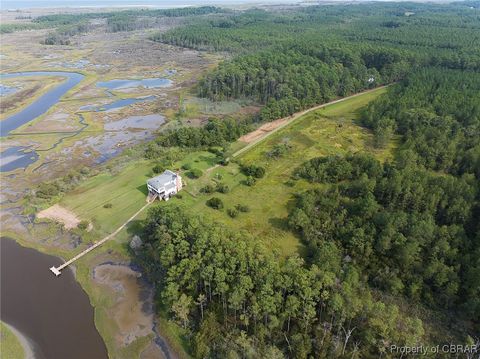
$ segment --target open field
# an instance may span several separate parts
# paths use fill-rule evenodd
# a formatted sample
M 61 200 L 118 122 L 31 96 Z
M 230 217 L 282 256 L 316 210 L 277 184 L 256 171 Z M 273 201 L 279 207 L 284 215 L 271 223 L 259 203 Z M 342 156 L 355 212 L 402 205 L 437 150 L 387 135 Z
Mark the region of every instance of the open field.
M 241 155 L 239 159 L 241 163 L 260 165 L 266 167 L 266 175 L 250 188 L 242 183 L 245 177 L 240 171 L 238 165 L 232 164 L 226 167 L 218 167 L 209 172 L 195 184 L 194 190 L 187 187 L 188 194 L 181 200 L 191 212 L 202 213 L 216 221 L 238 230 L 245 230 L 256 237 L 261 238 L 268 247 L 279 249 L 282 254 L 289 254 L 302 247 L 292 231 L 287 230 L 285 219 L 288 213 L 290 201 L 294 199 L 295 194 L 309 188 L 309 183 L 303 180 L 291 181 L 291 176 L 296 167 L 308 159 L 318 156 L 339 153 L 366 151 L 373 152 L 379 159 L 384 159 L 391 155 L 389 150 L 381 151 L 374 150 L 371 146 L 372 135 L 365 129 L 359 126 L 355 121 L 358 109 L 365 105 L 386 90 L 380 89 L 309 113 L 283 128 Z M 200 193 L 199 188 L 209 183 L 213 185 L 214 181 L 228 184 L 231 190 L 228 194 L 217 193 L 209 195 Z M 269 159 L 265 154 L 279 143 L 288 143 L 291 147 L 290 151 L 280 159 Z M 205 201 L 212 196 L 220 197 L 226 206 L 223 211 L 213 210 L 205 205 Z M 235 218 L 230 218 L 225 210 L 238 204 L 247 205 L 251 210 L 247 213 L 241 213 Z M 217 179 L 218 175 L 222 177 L 221 181 Z
M 145 182 L 150 171 L 147 161 L 129 165 L 121 174 L 109 174 L 107 173 L 96 176 L 69 194 L 61 201 L 61 205 L 67 208 L 77 215 L 81 219 L 89 220 L 93 222 L 94 230 L 98 231 L 99 236 L 106 234 L 114 230 L 145 204 L 146 193 Z M 105 208 L 105 204 L 110 204 L 112 208 Z

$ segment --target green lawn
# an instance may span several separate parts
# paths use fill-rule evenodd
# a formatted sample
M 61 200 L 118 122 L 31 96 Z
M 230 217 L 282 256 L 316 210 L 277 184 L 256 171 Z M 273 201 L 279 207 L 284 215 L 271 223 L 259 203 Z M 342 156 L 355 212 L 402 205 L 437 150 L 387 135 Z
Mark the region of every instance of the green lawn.
M 105 173 L 95 176 L 67 195 L 61 200 L 60 204 L 71 210 L 81 218 L 92 222 L 98 235 L 105 235 L 117 228 L 146 203 L 146 190 L 145 182 L 151 175 L 151 165 L 146 161 L 140 161 L 129 165 L 120 173 L 111 174 Z M 106 203 L 112 204 L 112 208 L 103 208 Z
M 2 322 L 0 322 L 0 357 L 3 359 L 21 359 L 25 357 L 25 352 L 20 342 L 12 331 Z
M 98 239 L 112 232 L 127 220 L 146 203 L 147 190 L 146 185 L 146 180 L 156 175 L 152 172 L 153 162 L 142 160 L 130 164 L 118 173 L 110 173 L 106 172 L 89 179 L 80 186 L 62 198 L 60 204 L 74 212 L 80 219 L 92 222 L 94 226 L 94 232 L 89 236 Z M 206 174 L 211 167 L 216 163 L 214 155 L 204 150 L 186 155 L 184 159 L 172 166 L 176 169 L 180 169 L 184 163 L 190 164 L 192 168 L 198 168 Z M 190 180 L 181 169 L 181 171 L 186 184 L 186 190 L 194 189 L 198 180 Z M 141 213 L 137 219 L 143 219 L 146 213 Z M 111 204 L 111 208 L 105 208 L 105 204 Z

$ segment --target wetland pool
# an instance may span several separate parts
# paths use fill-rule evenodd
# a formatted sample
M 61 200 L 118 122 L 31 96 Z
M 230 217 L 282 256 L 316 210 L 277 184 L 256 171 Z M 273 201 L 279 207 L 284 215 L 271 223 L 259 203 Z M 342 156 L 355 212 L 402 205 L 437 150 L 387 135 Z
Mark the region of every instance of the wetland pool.
M 67 92 L 82 81 L 84 75 L 74 72 L 39 71 L 35 72 L 20 72 L 0 75 L 0 80 L 30 76 L 58 76 L 66 80 L 41 96 L 23 109 L 1 121 L 0 126 L 0 137 L 8 137 L 11 132 L 45 114 L 52 106 L 56 105 Z M 7 172 L 22 168 L 25 169 L 39 159 L 39 155 L 32 146 L 21 146 L 17 143 L 3 148 L 0 154 L 0 172 Z M 173 81 L 165 78 L 147 78 L 136 80 L 114 80 L 96 83 L 96 87 L 104 87 L 108 89 L 126 89 L 134 87 L 155 88 L 169 87 Z M 156 96 L 144 96 L 146 97 L 120 99 L 104 105 L 87 105 L 80 107 L 79 112 L 105 112 L 114 111 L 136 103 L 153 101 Z M 118 125 L 108 124 L 105 128 L 113 127 L 125 130 L 128 124 L 133 124 L 133 129 L 154 129 L 164 123 L 162 115 L 156 122 L 154 115 L 149 115 L 123 119 Z M 103 147 L 94 148 L 100 155 L 100 163 L 121 151 L 112 141 L 108 141 L 114 150 L 108 149 L 107 153 L 102 153 Z M 140 140 L 138 133 L 130 135 L 131 139 L 136 141 Z M 128 141 L 129 133 L 123 133 L 123 142 Z M 86 126 L 82 126 L 80 130 L 73 133 L 76 135 L 83 131 Z M 145 125 L 140 123 L 143 118 Z
M 82 74 L 71 72 L 20 72 L 0 75 L 0 79 L 5 79 L 30 76 L 56 76 L 66 78 L 66 80 L 43 95 L 25 108 L 1 121 L 0 133 L 0 137 L 8 136 L 10 132 L 31 121 L 45 113 L 54 105 L 71 89 L 81 82 L 84 77 Z
M 12 146 L 1 152 L 0 161 L 0 172 L 7 172 L 12 171 L 19 168 L 25 168 L 34 163 L 38 160 L 39 156 L 36 151 L 32 150 L 25 146 Z
M 172 80 L 165 78 L 147 78 L 145 79 L 116 79 L 108 81 L 101 82 L 97 82 L 97 87 L 101 87 L 106 88 L 110 90 L 117 90 L 134 88 L 139 87 L 150 88 L 148 89 L 157 88 L 162 88 L 171 86 Z
M 155 96 L 147 96 L 149 97 L 137 98 L 130 98 L 122 99 L 103 105 L 87 105 L 80 107 L 79 111 L 97 112 L 110 111 L 119 109 L 127 106 L 141 102 L 147 102 L 155 100 Z

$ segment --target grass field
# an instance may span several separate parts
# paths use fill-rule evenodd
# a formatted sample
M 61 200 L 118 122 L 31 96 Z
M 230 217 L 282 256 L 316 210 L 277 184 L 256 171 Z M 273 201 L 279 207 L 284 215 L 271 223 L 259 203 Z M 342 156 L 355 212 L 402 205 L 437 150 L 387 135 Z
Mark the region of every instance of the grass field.
M 263 241 L 269 247 L 278 249 L 282 255 L 287 255 L 302 248 L 298 238 L 287 228 L 286 219 L 296 194 L 309 188 L 310 184 L 303 180 L 292 181 L 291 176 L 296 167 L 310 158 L 336 153 L 367 151 L 372 153 L 382 161 L 391 155 L 390 149 L 379 151 L 372 148 L 372 134 L 357 124 L 358 110 L 386 90 L 380 89 L 309 113 L 277 132 L 239 156 L 241 163 L 261 165 L 266 168 L 266 175 L 252 187 L 242 184 L 245 177 L 240 171 L 238 165 L 232 164 L 226 167 L 217 167 L 207 173 L 193 185 L 188 187 L 188 193 L 178 202 L 183 202 L 188 211 L 203 214 L 216 222 L 222 223 L 235 230 L 244 230 Z M 222 182 L 230 186 L 231 191 L 226 194 L 203 194 L 198 190 L 208 183 L 214 184 L 216 182 Z M 287 142 L 292 147 L 282 158 L 269 159 L 266 154 L 277 144 Z M 230 218 L 225 210 L 239 204 L 247 205 L 251 210 L 247 213 L 241 213 L 235 218 Z M 205 205 L 206 200 L 214 196 L 221 198 L 225 206 L 223 211 L 213 210 Z M 219 181 L 217 178 L 219 174 L 223 178 Z
M 0 322 L 0 357 L 3 359 L 21 359 L 25 357 L 25 352 L 20 342 L 12 331 L 2 322 Z
M 139 161 L 128 166 L 120 173 L 104 173 L 96 176 L 90 179 L 81 186 L 63 198 L 60 204 L 71 210 L 81 218 L 92 222 L 98 235 L 105 235 L 117 228 L 133 214 L 145 204 L 146 196 L 146 191 L 145 182 L 151 174 L 151 165 L 146 161 Z M 107 204 L 111 204 L 112 208 L 103 208 Z

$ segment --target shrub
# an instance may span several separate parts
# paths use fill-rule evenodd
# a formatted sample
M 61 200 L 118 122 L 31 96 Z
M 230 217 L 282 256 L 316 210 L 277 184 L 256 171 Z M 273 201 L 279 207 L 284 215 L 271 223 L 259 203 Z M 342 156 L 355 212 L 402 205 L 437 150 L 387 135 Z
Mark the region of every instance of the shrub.
M 187 170 L 191 170 L 192 168 L 191 164 L 189 163 L 185 163 L 182 167 L 182 169 Z
M 278 158 L 282 157 L 291 149 L 291 145 L 290 145 L 287 143 L 282 143 L 275 145 L 272 149 L 266 153 L 266 157 L 269 158 Z
M 240 212 L 244 212 L 245 213 L 250 211 L 250 208 L 246 205 L 238 204 L 234 207 Z
M 223 166 L 228 166 L 228 165 L 230 161 L 230 159 L 228 158 L 222 158 L 221 160 L 220 158 L 219 164 Z
M 215 189 L 211 184 L 207 184 L 207 185 L 203 187 L 200 191 L 200 192 L 210 194 L 214 192 L 215 190 Z
M 90 223 L 86 220 L 83 220 L 78 224 L 78 228 L 81 230 L 86 230 L 88 228 L 89 224 Z
M 43 183 L 39 185 L 39 187 L 36 192 L 36 197 L 44 199 L 48 199 L 60 193 L 60 187 L 55 183 Z
M 84 175 L 85 176 L 89 174 L 90 173 L 90 169 L 88 167 L 84 167 L 80 170 L 80 174 Z
M 227 211 L 228 215 L 232 218 L 234 218 L 238 216 L 239 212 L 238 210 L 233 208 L 229 208 Z
M 106 205 L 105 203 L 103 207 L 109 209 L 107 208 L 112 208 L 113 205 L 110 203 L 106 203 Z
M 219 210 L 223 208 L 224 207 L 223 202 L 220 198 L 217 197 L 213 197 L 206 201 L 207 206 L 211 207 L 211 208 Z
M 248 176 L 245 181 L 244 183 L 248 186 L 254 186 L 256 182 L 256 179 L 254 177 L 250 176 Z
M 229 186 L 223 183 L 218 183 L 217 186 L 216 191 L 220 193 L 224 193 L 224 194 L 229 192 L 230 191 Z
M 203 173 L 200 169 L 194 168 L 188 172 L 188 176 L 191 178 L 195 179 L 200 177 L 204 174 Z
M 163 173 L 165 170 L 164 166 L 160 164 L 156 164 L 152 169 L 152 171 L 156 174 Z
M 218 147 L 212 147 L 208 148 L 208 150 L 209 152 L 218 156 L 223 157 L 224 152 L 223 149 L 224 148 Z
M 245 175 L 250 176 L 257 178 L 261 178 L 264 177 L 265 173 L 265 169 L 263 167 L 254 165 L 249 165 L 247 166 L 243 166 L 241 167 L 242 171 Z

